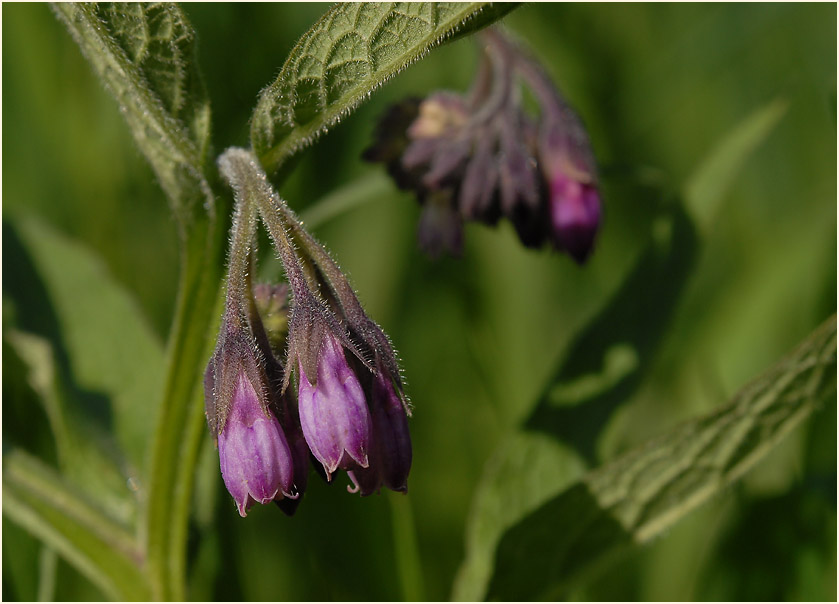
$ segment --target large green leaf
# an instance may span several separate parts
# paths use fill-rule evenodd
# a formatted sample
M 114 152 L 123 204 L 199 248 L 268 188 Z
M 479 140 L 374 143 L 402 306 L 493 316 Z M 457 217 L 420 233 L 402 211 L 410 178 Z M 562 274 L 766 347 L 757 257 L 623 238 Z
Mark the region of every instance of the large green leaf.
M 79 420 L 68 400 L 70 395 L 62 379 L 61 370 L 56 360 L 53 347 L 46 338 L 13 329 L 5 329 L 4 341 L 8 346 L 7 352 L 18 356 L 26 372 L 26 379 L 45 411 L 55 443 L 59 468 L 64 475 L 93 496 L 97 504 L 116 519 L 128 524 L 136 520 L 136 497 L 126 486 L 126 477 L 112 451 L 113 447 L 105 435 L 97 432 L 93 427 Z
M 276 81 L 262 92 L 251 122 L 251 143 L 267 172 L 274 172 L 284 160 L 350 112 L 378 87 L 434 47 L 461 31 L 487 25 L 515 8 L 516 4 L 430 2 L 426 3 L 342 3 L 333 7 L 302 37 L 287 59 Z
M 105 511 L 90 503 L 57 473 L 36 459 L 20 451 L 14 451 L 4 456 L 3 487 L 3 513 L 42 540 L 66 559 L 110 597 L 116 600 L 141 600 L 149 597 L 149 590 L 141 571 L 143 559 L 135 538 L 125 527 L 109 517 Z
M 482 598 L 492 572 L 494 551 L 505 530 L 581 476 L 594 461 L 597 438 L 616 408 L 628 399 L 642 381 L 684 288 L 695 260 L 698 244 L 693 224 L 679 203 L 665 206 L 653 222 L 647 247 L 631 272 L 606 306 L 572 342 L 524 425 L 531 430 L 540 432 L 515 431 L 502 442 L 485 468 L 472 508 L 466 534 L 466 555 L 454 585 L 453 598 L 457 600 L 476 600 Z
M 182 225 L 188 224 L 197 202 L 212 205 L 212 196 L 205 176 L 210 140 L 210 107 L 195 60 L 195 33 L 180 8 L 170 3 L 55 3 L 54 10 L 67 27 L 98 75 L 117 100 L 138 145 L 152 166 Z
M 142 470 L 163 380 L 164 359 L 162 346 L 131 297 L 108 273 L 106 267 L 89 250 L 65 237 L 35 218 L 23 218 L 15 222 L 16 230 L 45 288 L 60 327 L 61 344 L 65 349 L 70 372 L 77 388 L 95 398 L 104 398 L 108 406 L 107 422 L 130 466 L 126 469 L 142 489 Z
M 728 404 L 708 416 L 687 423 L 596 470 L 525 518 L 504 535 L 497 550 L 495 572 L 487 594 L 493 599 L 550 599 L 562 596 L 572 584 L 627 547 L 649 541 L 745 473 L 795 427 L 831 398 L 835 404 L 836 380 L 836 319 L 835 314 L 786 357 L 745 387 Z

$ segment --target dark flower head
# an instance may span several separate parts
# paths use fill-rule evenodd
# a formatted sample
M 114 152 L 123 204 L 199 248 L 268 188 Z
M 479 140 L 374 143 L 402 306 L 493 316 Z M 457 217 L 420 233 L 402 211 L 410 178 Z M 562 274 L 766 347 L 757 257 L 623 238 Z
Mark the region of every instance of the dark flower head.
M 540 66 L 497 30 L 484 31 L 484 60 L 468 95 L 437 91 L 422 101 L 412 99 L 387 111 L 376 131 L 375 144 L 364 154 L 365 160 L 383 162 L 400 187 L 413 190 L 423 207 L 418 232 L 420 248 L 433 257 L 444 251 L 460 254 L 463 220 L 479 221 L 493 226 L 502 216 L 511 220 L 525 246 L 536 247 L 549 243 L 572 256 L 578 263 L 586 260 L 591 252 L 600 219 L 600 203 L 590 145 L 582 124 Z M 520 80 L 531 89 L 539 105 L 539 117 L 532 117 L 521 107 Z

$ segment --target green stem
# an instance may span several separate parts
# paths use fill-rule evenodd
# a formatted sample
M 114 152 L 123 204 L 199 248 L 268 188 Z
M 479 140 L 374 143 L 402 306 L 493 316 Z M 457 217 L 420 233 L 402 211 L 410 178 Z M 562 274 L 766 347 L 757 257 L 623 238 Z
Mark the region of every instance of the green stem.
M 201 377 L 215 333 L 209 326 L 214 324 L 218 304 L 224 242 L 225 223 L 204 216 L 195 220 L 186 237 L 176 315 L 168 349 L 168 373 L 153 444 L 148 499 L 143 529 L 148 560 L 147 572 L 154 598 L 160 600 L 183 600 L 185 596 L 185 563 L 187 530 L 194 479 L 194 472 L 203 433 L 203 395 L 201 389 Z
M 418 544 L 410 499 L 402 495 L 387 494 L 391 508 L 395 558 L 402 591 L 403 601 L 424 601 L 425 597 Z

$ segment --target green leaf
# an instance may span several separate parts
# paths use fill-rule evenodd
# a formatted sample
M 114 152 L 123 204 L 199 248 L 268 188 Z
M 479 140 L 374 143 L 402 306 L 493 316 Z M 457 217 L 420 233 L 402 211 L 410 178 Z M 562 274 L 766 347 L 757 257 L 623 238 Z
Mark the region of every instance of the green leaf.
M 686 202 L 698 224 L 704 229 L 708 227 L 719 205 L 745 162 L 753 153 L 769 136 L 786 112 L 787 105 L 785 101 L 778 99 L 752 113 L 732 130 L 724 139 L 720 141 L 686 183 L 684 190 Z
M 140 568 L 143 560 L 135 538 L 126 528 L 110 518 L 105 511 L 90 503 L 53 470 L 21 451 L 14 451 L 4 456 L 3 489 L 3 513 L 43 541 L 73 565 L 110 597 L 116 600 L 135 600 L 148 598 L 149 590 Z
M 695 226 L 680 203 L 676 203 L 659 214 L 653 222 L 647 247 L 635 266 L 606 306 L 576 338 L 567 351 L 526 424 L 528 428 L 547 432 L 574 446 L 589 462 L 594 462 L 594 451 L 598 436 L 616 408 L 627 401 L 641 382 L 653 360 L 687 284 L 697 257 L 699 245 Z
M 18 234 L 44 284 L 61 329 L 61 343 L 65 349 L 71 375 L 79 389 L 87 393 L 105 397 L 109 405 L 110 427 L 134 471 L 127 468 L 133 474 L 143 467 L 163 379 L 164 360 L 162 346 L 131 297 L 108 273 L 106 267 L 89 250 L 61 235 L 37 219 L 29 217 L 14 222 Z M 133 476 L 142 488 L 141 474 Z
M 95 494 L 95 501 L 112 516 L 127 524 L 136 519 L 136 501 L 126 484 L 126 478 L 107 445 L 106 437 L 97 433 L 88 426 L 80 423 L 67 404 L 68 394 L 60 376 L 60 371 L 55 360 L 53 348 L 48 340 L 39 336 L 8 328 L 4 334 L 5 340 L 27 369 L 27 380 L 43 406 L 55 441 L 59 467 L 63 474 L 88 493 Z
M 560 492 L 584 473 L 586 469 L 585 461 L 571 448 L 546 435 L 532 432 L 514 432 L 504 439 L 488 462 L 474 498 L 466 531 L 466 555 L 453 584 L 452 601 L 482 601 L 493 570 L 493 555 L 504 532 L 521 519 Z
M 456 601 L 482 600 L 493 569 L 493 556 L 504 531 L 580 477 L 594 460 L 597 438 L 617 407 L 627 400 L 642 381 L 691 273 L 697 255 L 698 243 L 694 225 L 679 203 L 664 207 L 651 226 L 649 242 L 632 271 L 604 308 L 571 343 L 525 424 L 530 431 L 515 431 L 502 442 L 486 465 L 472 507 L 466 533 L 466 555 L 457 576 L 452 596 Z
M 707 417 L 691 421 L 587 474 L 583 479 L 535 511 L 505 534 L 498 548 L 495 571 L 488 593 L 490 599 L 550 599 L 562 597 L 569 587 L 630 546 L 651 540 L 746 472 L 792 430 L 820 406 L 836 398 L 836 319 L 835 314 L 781 361 L 745 387 L 728 404 Z
M 212 195 L 205 176 L 210 140 L 210 107 L 195 59 L 195 33 L 180 8 L 176 4 L 158 3 L 55 3 L 54 11 L 67 27 L 98 75 L 117 100 L 138 145 L 152 166 L 182 226 L 189 225 L 192 212 L 204 202 L 212 210 Z
M 462 3 L 342 3 L 333 7 L 304 35 L 291 52 L 276 81 L 262 92 L 251 121 L 251 143 L 267 172 L 272 174 L 288 158 L 350 112 L 382 84 L 433 48 L 462 30 L 474 31 L 477 27 L 488 25 L 515 8 L 518 4 Z

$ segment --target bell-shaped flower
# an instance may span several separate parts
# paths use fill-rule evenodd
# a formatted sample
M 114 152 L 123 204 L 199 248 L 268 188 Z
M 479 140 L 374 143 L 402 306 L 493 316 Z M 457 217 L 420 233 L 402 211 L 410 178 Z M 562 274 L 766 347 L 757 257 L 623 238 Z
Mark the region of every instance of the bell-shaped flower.
M 594 176 L 594 164 L 585 134 L 576 117 L 567 109 L 563 114 L 564 122 L 551 124 L 543 131 L 540 141 L 540 162 L 548 187 L 551 239 L 558 248 L 564 250 L 577 262 L 582 264 L 591 253 L 600 223 L 600 199 Z
M 240 514 L 245 517 L 249 508 L 256 502 L 263 504 L 288 497 L 293 499 L 298 497 L 292 454 L 277 415 L 278 408 L 265 371 L 266 363 L 246 321 L 232 313 L 224 317 L 219 343 L 205 373 L 205 409 L 211 432 L 218 446 L 220 467 L 225 485 L 235 500 Z
M 347 473 L 355 486 L 350 491 L 366 496 L 378 491 L 382 485 L 395 491 L 407 492 L 407 482 L 412 460 L 412 449 L 406 410 L 394 387 L 392 380 L 388 374 L 380 370 L 373 380 L 371 396 L 371 410 L 373 426 L 373 435 L 369 458 L 371 462 L 367 468 L 353 470 Z
M 306 372 L 303 358 L 299 360 L 298 408 L 303 433 L 313 455 L 323 466 L 328 478 L 338 469 L 366 468 L 369 464 L 368 453 L 370 446 L 372 424 L 364 393 L 358 379 L 347 361 L 342 342 L 326 329 L 317 350 L 316 376 Z
M 297 498 L 297 492 L 294 483 L 294 469 L 291 451 L 279 422 L 270 410 L 266 413 L 260 404 L 256 389 L 244 372 L 240 370 L 235 387 L 230 410 L 224 426 L 218 436 L 218 446 L 221 472 L 226 486 L 236 502 L 240 515 L 245 516 L 254 502 L 265 504 L 284 497 Z

